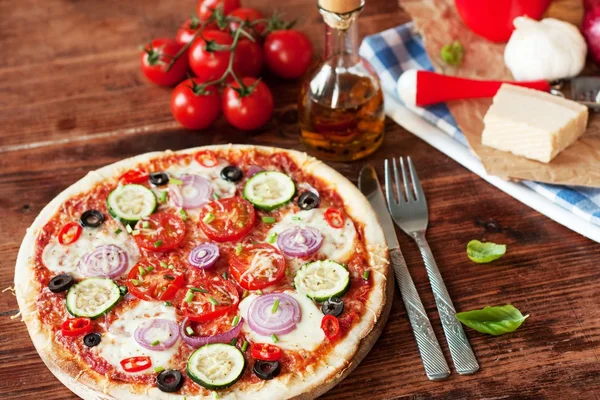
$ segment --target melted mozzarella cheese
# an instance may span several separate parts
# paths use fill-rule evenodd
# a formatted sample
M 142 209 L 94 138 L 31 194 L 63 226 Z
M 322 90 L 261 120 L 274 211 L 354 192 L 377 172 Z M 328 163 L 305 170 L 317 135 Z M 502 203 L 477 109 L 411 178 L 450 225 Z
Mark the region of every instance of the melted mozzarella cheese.
M 291 350 L 301 350 L 314 351 L 322 342 L 326 338 L 320 326 L 324 315 L 316 305 L 309 299 L 292 291 L 285 291 L 285 293 L 293 297 L 298 301 L 301 311 L 301 319 L 294 330 L 286 334 L 278 335 L 278 341 L 276 345 L 282 349 Z M 239 305 L 240 312 L 245 321 L 242 329 L 247 335 L 252 342 L 261 343 L 273 343 L 272 337 L 261 335 L 251 330 L 247 322 L 247 313 L 250 305 L 257 295 L 252 294 L 245 298 Z
M 219 163 L 213 167 L 205 167 L 194 160 L 188 165 L 183 166 L 179 165 L 174 165 L 168 168 L 167 171 L 175 176 L 179 176 L 183 174 L 193 174 L 201 176 L 205 178 L 210 182 L 214 192 L 219 196 L 219 198 L 231 197 L 235 196 L 236 191 L 236 187 L 235 183 L 224 180 L 220 175 L 221 170 L 229 164 L 223 160 L 219 160 Z
M 46 267 L 51 271 L 57 273 L 68 273 L 77 279 L 86 278 L 79 271 L 77 267 L 80 260 L 83 256 L 91 252 L 97 247 L 103 245 L 116 245 L 125 251 L 128 257 L 128 267 L 124 274 L 125 276 L 137 261 L 139 257 L 139 252 L 133 239 L 127 232 L 123 231 L 119 234 L 115 234 L 116 228 L 107 223 L 98 228 L 83 228 L 81 235 L 78 240 L 71 244 L 67 245 L 62 245 L 55 239 L 45 247 L 42 255 L 42 259 Z
M 323 242 L 318 252 L 318 254 L 335 261 L 343 263 L 349 259 L 354 250 L 357 233 L 353 223 L 351 219 L 346 217 L 342 228 L 334 228 L 328 224 L 324 216 L 325 210 L 318 208 L 317 209 L 298 211 L 300 212 L 286 215 L 280 222 L 273 226 L 267 235 L 267 237 L 274 233 L 278 234 L 288 229 L 296 227 L 312 227 L 317 229 L 323 236 Z
M 100 356 L 121 371 L 124 371 L 119 362 L 127 358 L 138 356 L 149 356 L 152 361 L 152 367 L 139 373 L 144 373 L 153 372 L 152 368 L 161 366 L 167 369 L 171 364 L 171 360 L 177 353 L 179 348 L 180 338 L 171 348 L 161 351 L 156 351 L 147 349 L 138 344 L 134 338 L 134 332 L 139 325 L 150 319 L 159 318 L 177 322 L 175 307 L 169 307 L 160 302 L 139 301 L 135 306 L 121 313 L 116 321 L 112 322 L 109 326 L 108 332 L 104 333 L 101 342 L 97 347 Z M 153 337 L 154 333 L 150 333 L 148 337 Z M 162 338 L 156 337 L 159 341 Z

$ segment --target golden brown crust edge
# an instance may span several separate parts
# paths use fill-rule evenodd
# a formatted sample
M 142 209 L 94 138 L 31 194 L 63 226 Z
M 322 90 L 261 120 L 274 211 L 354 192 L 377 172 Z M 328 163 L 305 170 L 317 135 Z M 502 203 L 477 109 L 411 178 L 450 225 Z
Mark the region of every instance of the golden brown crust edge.
M 386 321 L 390 303 L 384 308 L 394 284 L 387 279 L 389 275 L 387 249 L 382 231 L 375 214 L 367 200 L 353 184 L 336 171 L 316 159 L 298 151 L 270 147 L 229 144 L 187 149 L 176 152 L 183 154 L 196 152 L 201 149 L 240 151 L 258 151 L 265 153 L 286 152 L 305 172 L 321 178 L 337 191 L 344 200 L 347 212 L 356 221 L 361 223 L 364 229 L 364 238 L 369 254 L 368 258 L 374 287 L 366 304 L 368 312 L 350 332 L 321 363 L 305 373 L 292 375 L 265 382 L 256 389 L 260 391 L 261 399 L 312 399 L 324 393 L 336 384 L 354 368 L 366 354 L 377 338 Z M 110 383 L 105 377 L 88 368 L 83 370 L 78 362 L 69 358 L 69 354 L 64 355 L 61 347 L 53 342 L 51 336 L 43 330 L 39 321 L 35 304 L 38 287 L 35 283 L 33 266 L 34 248 L 38 231 L 54 214 L 67 198 L 90 189 L 97 183 L 106 178 L 117 176 L 138 164 L 171 152 L 170 151 L 148 153 L 120 161 L 91 172 L 61 193 L 43 209 L 27 232 L 19 251 L 15 273 L 15 287 L 22 318 L 26 324 L 35 347 L 42 359 L 54 375 L 71 390 L 84 399 L 146 399 L 150 395 L 156 399 L 180 399 L 181 395 L 163 393 L 157 389 L 129 384 Z M 234 389 L 223 393 L 222 399 L 256 398 L 256 390 Z

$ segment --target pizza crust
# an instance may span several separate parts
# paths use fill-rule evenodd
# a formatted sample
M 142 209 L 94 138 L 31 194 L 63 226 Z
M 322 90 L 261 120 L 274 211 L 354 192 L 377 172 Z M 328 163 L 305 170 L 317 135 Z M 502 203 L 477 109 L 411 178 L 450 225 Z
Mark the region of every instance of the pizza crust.
M 175 152 L 183 154 L 206 150 L 241 152 L 256 151 L 265 154 L 284 152 L 292 158 L 303 171 L 321 178 L 337 191 L 344 200 L 346 212 L 356 221 L 362 224 L 364 240 L 369 252 L 369 264 L 374 287 L 366 303 L 367 313 L 325 359 L 305 373 L 283 376 L 257 386 L 261 400 L 291 398 L 299 400 L 312 399 L 321 395 L 330 389 L 353 370 L 372 347 L 382 330 L 389 313 L 393 291 L 393 280 L 389 279 L 388 252 L 383 233 L 376 216 L 367 200 L 355 186 L 338 172 L 316 159 L 298 151 L 259 146 L 229 144 L 194 148 Z M 38 232 L 57 211 L 62 203 L 72 196 L 89 190 L 104 179 L 118 176 L 139 164 L 172 152 L 168 150 L 164 152 L 152 152 L 120 161 L 91 172 L 61 193 L 43 209 L 28 230 L 20 248 L 15 269 L 15 290 L 20 311 L 36 349 L 51 372 L 66 386 L 81 398 L 106 400 L 121 399 L 141 400 L 149 397 L 160 400 L 181 399 L 182 394 L 170 394 L 142 385 L 110 382 L 106 377 L 88 368 L 82 369 L 80 363 L 53 341 L 51 335 L 43 329 L 37 315 L 36 302 L 39 285 L 35 279 L 33 258 L 35 254 L 35 245 Z M 221 393 L 223 399 L 251 399 L 257 396 L 256 391 L 249 391 L 248 387 L 234 388 Z M 199 397 L 187 396 L 189 400 Z

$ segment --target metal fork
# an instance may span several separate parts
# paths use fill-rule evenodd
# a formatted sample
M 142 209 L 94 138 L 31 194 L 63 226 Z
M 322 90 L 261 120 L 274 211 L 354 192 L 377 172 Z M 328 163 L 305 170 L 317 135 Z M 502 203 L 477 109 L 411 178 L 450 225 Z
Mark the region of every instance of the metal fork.
M 428 208 L 422 187 L 410 157 L 406 158 L 410 172 L 411 181 L 408 180 L 403 157 L 399 157 L 399 161 L 402 175 L 402 187 L 400 180 L 396 159 L 392 159 L 394 179 L 396 190 L 394 191 L 392 179 L 392 173 L 389 161 L 385 159 L 385 184 L 386 194 L 389 210 L 395 223 L 408 235 L 414 239 L 418 246 L 426 268 L 450 352 L 456 371 L 460 374 L 472 374 L 478 370 L 479 366 L 471 347 L 460 322 L 456 319 L 456 312 L 425 236 L 428 223 Z

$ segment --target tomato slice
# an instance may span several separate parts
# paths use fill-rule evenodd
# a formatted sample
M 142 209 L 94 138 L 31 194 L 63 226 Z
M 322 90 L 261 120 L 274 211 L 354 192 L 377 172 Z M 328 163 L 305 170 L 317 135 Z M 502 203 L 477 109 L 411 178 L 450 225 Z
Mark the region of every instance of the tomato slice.
M 144 171 L 136 169 L 135 170 L 131 170 L 122 175 L 119 180 L 123 182 L 124 183 L 133 183 L 137 184 L 142 183 L 148 180 L 149 174 Z
M 173 213 L 167 212 L 160 212 L 142 219 L 135 225 L 134 238 L 138 246 L 151 251 L 158 252 L 166 251 L 177 247 L 183 240 L 186 232 L 185 223 L 180 217 Z
M 199 152 L 194 155 L 195 160 L 200 164 L 207 168 L 214 167 L 218 164 L 218 160 L 216 156 L 212 151 L 205 150 Z
M 63 226 L 59 232 L 58 236 L 58 240 L 60 244 L 64 245 L 68 245 L 73 243 L 78 240 L 82 232 L 82 228 L 81 225 L 75 222 L 69 222 Z
M 78 336 L 89 332 L 92 330 L 91 319 L 89 318 L 82 317 L 80 318 L 73 318 L 65 320 L 62 325 L 61 329 L 63 336 L 69 337 Z
M 325 211 L 324 216 L 326 220 L 331 227 L 339 229 L 344 227 L 344 216 L 340 210 L 333 208 L 329 208 Z
M 152 365 L 151 358 L 148 356 L 135 356 L 137 357 L 132 357 L 121 360 L 120 363 L 123 369 L 128 372 L 138 372 L 144 370 L 148 368 Z
M 239 301 L 239 294 L 234 284 L 217 276 L 210 278 L 205 278 L 197 280 L 188 286 L 188 290 L 181 304 L 181 310 L 184 316 L 193 321 L 200 322 L 207 322 L 237 309 Z
M 252 204 L 246 200 L 239 197 L 233 197 L 212 201 L 204 205 L 201 211 L 199 226 L 206 236 L 215 241 L 220 242 L 233 241 L 241 238 L 250 232 L 254 225 L 256 220 L 256 213 Z
M 281 252 L 273 246 L 265 243 L 258 244 L 244 245 L 239 244 L 235 252 L 230 259 L 230 270 L 231 274 L 241 287 L 248 290 L 256 290 L 264 288 L 276 283 L 284 277 L 285 273 L 285 259 Z
M 328 314 L 323 317 L 321 325 L 321 329 L 324 331 L 325 335 L 329 340 L 333 340 L 337 339 L 340 335 L 340 325 L 338 319 L 334 315 Z
M 259 360 L 268 361 L 274 361 L 279 360 L 282 356 L 282 352 L 280 348 L 276 346 L 269 344 L 258 343 L 254 343 L 251 347 L 251 351 L 252 357 Z
M 172 299 L 180 288 L 185 285 L 184 275 L 172 269 L 162 267 L 157 263 L 140 262 L 133 267 L 129 273 L 127 279 L 127 285 L 129 292 L 139 299 L 150 301 L 156 300 L 160 301 L 164 301 Z

